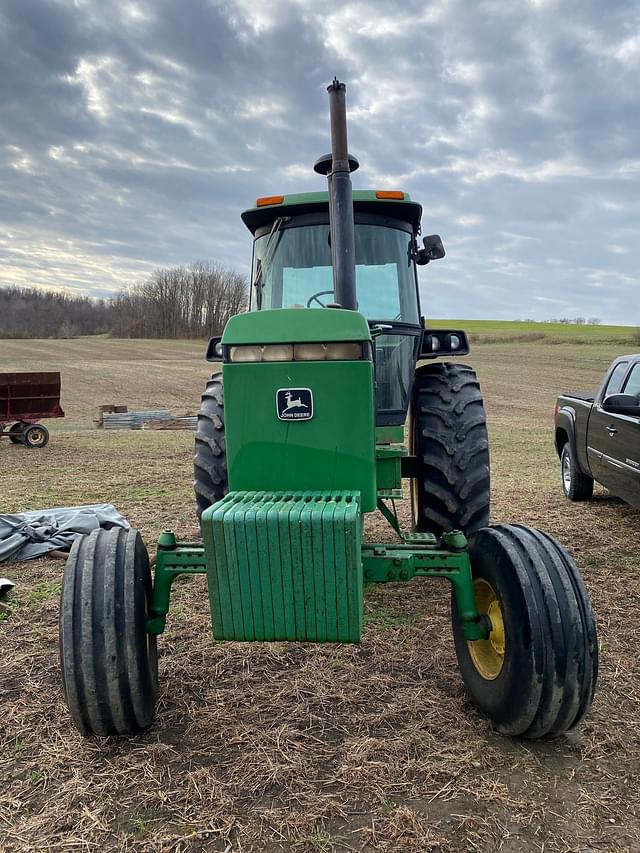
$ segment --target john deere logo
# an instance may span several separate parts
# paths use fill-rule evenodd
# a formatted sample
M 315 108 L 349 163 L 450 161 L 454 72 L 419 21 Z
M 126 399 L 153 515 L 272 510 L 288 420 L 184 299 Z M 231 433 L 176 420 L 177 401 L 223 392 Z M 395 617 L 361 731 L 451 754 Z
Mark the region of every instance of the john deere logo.
M 305 388 L 291 388 L 287 389 L 278 389 L 276 396 L 276 406 L 278 418 L 282 420 L 307 420 L 312 418 L 313 414 L 313 397 L 311 389 Z

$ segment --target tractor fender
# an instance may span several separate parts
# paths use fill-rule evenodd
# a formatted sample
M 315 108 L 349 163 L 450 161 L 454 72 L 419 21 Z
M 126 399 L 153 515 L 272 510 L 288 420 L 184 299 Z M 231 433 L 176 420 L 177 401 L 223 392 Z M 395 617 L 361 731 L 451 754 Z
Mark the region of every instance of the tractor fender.
M 454 364 L 465 367 L 470 367 L 470 365 L 457 362 L 443 362 L 427 361 L 423 361 L 416 366 L 415 373 L 416 376 L 420 374 L 425 372 L 429 372 L 433 370 L 433 365 L 445 363 Z

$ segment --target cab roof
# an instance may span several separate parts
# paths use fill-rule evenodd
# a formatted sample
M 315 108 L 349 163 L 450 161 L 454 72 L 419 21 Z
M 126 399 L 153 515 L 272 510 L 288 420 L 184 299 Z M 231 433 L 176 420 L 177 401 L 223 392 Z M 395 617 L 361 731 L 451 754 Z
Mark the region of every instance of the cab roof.
M 240 216 L 252 235 L 259 228 L 269 224 L 278 216 L 284 215 L 291 216 L 313 213 L 328 208 L 328 191 L 292 194 L 270 197 L 274 200 L 260 199 L 256 207 L 244 211 Z M 408 222 L 415 229 L 419 228 L 422 212 L 422 205 L 411 200 L 408 193 L 402 193 L 402 198 L 380 198 L 377 190 L 353 190 L 354 211 L 386 216 Z

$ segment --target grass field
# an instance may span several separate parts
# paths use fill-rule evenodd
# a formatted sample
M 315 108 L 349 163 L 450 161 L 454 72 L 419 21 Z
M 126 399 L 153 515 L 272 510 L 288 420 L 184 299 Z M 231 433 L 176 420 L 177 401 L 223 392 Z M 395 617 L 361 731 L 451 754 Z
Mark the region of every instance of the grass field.
M 559 326 L 543 339 L 517 339 L 533 332 L 510 324 L 450 323 L 469 329 L 478 342 L 467 360 L 477 369 L 486 399 L 492 451 L 493 521 L 532 524 L 555 534 L 571 551 L 583 573 L 598 617 L 602 672 L 592 713 L 578 731 L 556 741 L 537 743 L 501 738 L 469 707 L 459 678 L 451 639 L 448 589 L 430 581 L 367 589 L 365 635 L 361 647 L 218 644 L 211 640 L 206 590 L 202 577 L 176 583 L 167 630 L 160 640 L 161 693 L 156 724 L 143 736 L 114 742 L 78 737 L 62 702 L 57 656 L 58 599 L 63 563 L 52 558 L 1 567 L 17 583 L 8 612 L 0 613 L 0 851 L 79 850 L 256 853 L 335 851 L 640 851 L 640 552 L 638 548 L 639 513 L 598 488 L 591 504 L 571 504 L 562 497 L 552 438 L 552 406 L 560 390 L 594 390 L 612 357 L 639 349 L 633 329 Z M 101 432 L 92 426 L 96 405 L 110 402 L 194 412 L 210 368 L 202 359 L 203 343 L 96 339 L 60 341 L 0 341 L 0 370 L 61 369 L 66 419 L 52 422 L 50 446 L 35 452 L 0 441 L 0 513 L 84 502 L 113 501 L 152 545 L 159 531 L 170 526 L 187 538 L 198 534 L 191 492 L 193 432 Z M 391 538 L 380 519 L 367 518 L 366 537 Z

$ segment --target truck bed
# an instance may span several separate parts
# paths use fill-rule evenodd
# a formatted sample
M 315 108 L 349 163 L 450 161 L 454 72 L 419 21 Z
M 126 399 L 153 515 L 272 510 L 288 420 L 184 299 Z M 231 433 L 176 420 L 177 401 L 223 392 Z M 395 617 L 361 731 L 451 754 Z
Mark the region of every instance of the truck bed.
M 576 399 L 585 402 L 589 403 L 593 403 L 595 399 L 595 393 L 588 393 L 572 391 L 566 391 L 568 392 L 563 392 L 561 396 Z

